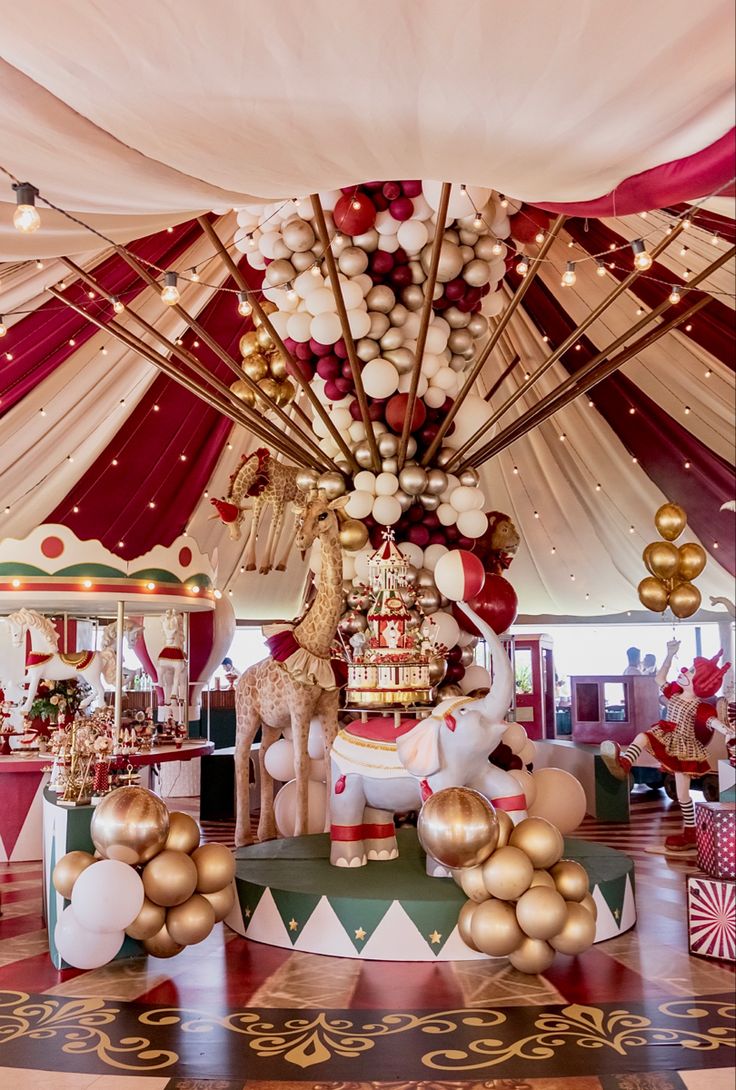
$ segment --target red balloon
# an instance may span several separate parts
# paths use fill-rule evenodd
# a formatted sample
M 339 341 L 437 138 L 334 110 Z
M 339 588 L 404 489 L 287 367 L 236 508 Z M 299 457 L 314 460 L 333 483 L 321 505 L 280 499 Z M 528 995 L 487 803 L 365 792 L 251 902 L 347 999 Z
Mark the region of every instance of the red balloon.
M 402 189 L 400 183 L 393 181 L 388 181 L 383 185 L 382 190 L 384 196 L 390 201 L 394 200 L 401 195 Z
M 386 406 L 385 416 L 386 422 L 390 428 L 398 434 L 402 431 L 407 411 L 409 396 L 406 392 L 392 396 Z M 422 427 L 426 418 L 426 408 L 422 399 L 418 398 L 415 401 L 410 429 L 411 433 Z
M 430 533 L 426 526 L 416 523 L 409 528 L 407 536 L 410 542 L 424 548 L 426 547 L 429 541 Z
M 540 231 L 545 234 L 549 227 L 551 218 L 548 213 L 540 209 L 524 204 L 518 212 L 510 218 L 510 229 L 512 238 L 521 243 L 531 243 L 536 240 L 536 236 Z
M 341 231 L 351 236 L 363 234 L 373 227 L 376 219 L 376 207 L 366 195 L 359 192 L 355 194 L 345 194 L 337 201 L 333 213 L 335 226 Z
M 499 635 L 507 630 L 516 618 L 518 607 L 518 600 L 514 588 L 503 576 L 486 572 L 485 583 L 479 594 L 468 601 L 468 605 Z M 453 614 L 461 628 L 472 635 L 481 636 L 482 634 L 457 605 L 453 605 Z
M 405 196 L 410 197 L 415 197 L 420 195 L 422 191 L 422 184 L 421 180 L 405 180 L 401 182 L 401 187 Z
M 404 221 L 408 220 L 412 217 L 414 210 L 414 206 L 412 201 L 409 197 L 403 196 L 395 199 L 390 202 L 389 209 L 391 216 L 398 221 Z

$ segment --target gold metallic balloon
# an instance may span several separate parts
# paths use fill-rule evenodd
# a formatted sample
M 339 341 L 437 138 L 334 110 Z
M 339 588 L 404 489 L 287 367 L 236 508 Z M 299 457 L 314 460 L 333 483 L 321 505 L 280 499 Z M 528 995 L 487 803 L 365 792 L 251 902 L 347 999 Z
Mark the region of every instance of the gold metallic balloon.
M 216 922 L 223 920 L 229 913 L 234 906 L 236 893 L 234 883 L 230 883 L 229 885 L 212 893 L 201 894 L 212 906 L 215 912 L 215 918 Z
M 344 549 L 351 552 L 358 551 L 364 547 L 368 540 L 368 529 L 363 523 L 355 519 L 347 519 L 340 525 L 339 536 L 340 545 Z
M 430 684 L 433 686 L 440 685 L 446 674 L 448 665 L 447 660 L 444 656 L 438 655 L 430 658 L 429 667 Z
M 256 336 L 258 343 L 262 349 L 268 349 L 274 347 L 274 343 L 266 327 L 262 325 L 258 327 Z
M 692 616 L 699 608 L 701 604 L 701 594 L 697 587 L 689 582 L 683 582 L 676 586 L 669 594 L 669 605 L 673 613 L 677 618 L 682 619 Z
M 286 362 L 281 354 L 277 351 L 272 351 L 269 356 L 269 364 L 271 376 L 276 380 L 280 382 L 287 378 L 288 373 L 287 371 Z
M 283 381 L 277 381 L 277 390 L 275 399 L 278 406 L 283 407 L 291 403 L 296 394 L 296 389 L 291 380 L 287 378 Z
M 153 903 L 149 898 L 144 898 L 144 903 L 137 917 L 125 930 L 130 937 L 140 941 L 152 938 L 158 933 L 165 924 L 166 916 L 166 908 Z
M 515 900 L 530 887 L 534 872 L 534 868 L 528 856 L 518 848 L 506 846 L 497 850 L 483 865 L 483 877 L 486 888 L 491 895 L 504 901 Z
M 243 380 L 237 380 L 231 384 L 230 389 L 235 395 L 249 407 L 255 406 L 255 395 L 252 389 Z
M 554 880 L 547 870 L 535 870 L 534 873 L 530 888 L 535 888 L 540 887 L 554 889 L 556 888 Z
M 544 972 L 552 964 L 555 954 L 554 949 L 545 941 L 526 937 L 509 956 L 510 963 L 519 972 L 530 974 L 538 974 Z
M 638 594 L 640 602 L 649 610 L 660 613 L 666 609 L 669 595 L 668 589 L 661 580 L 653 576 L 647 576 L 638 585 Z
M 474 901 L 468 900 L 462 907 L 459 914 L 457 924 L 459 934 L 465 944 L 475 951 L 479 950 L 472 939 L 471 928 L 471 923 L 474 912 L 477 906 Z
M 243 358 L 242 367 L 243 371 L 253 382 L 258 382 L 270 374 L 269 362 L 261 352 L 255 352 Z
M 658 541 L 649 544 L 644 551 L 643 556 L 646 566 L 653 576 L 663 580 L 672 578 L 677 571 L 680 558 L 679 548 L 670 541 Z
M 169 832 L 169 816 L 167 808 L 160 798 L 148 789 L 137 786 L 128 786 L 115 789 L 97 804 L 92 818 L 90 833 L 95 846 L 105 858 L 117 860 L 135 866 L 148 862 L 162 849 Z
M 666 503 L 657 510 L 654 519 L 655 525 L 661 536 L 668 541 L 674 541 L 683 531 L 687 523 L 687 516 L 682 507 L 674 503 Z
M 91 865 L 96 862 L 95 856 L 87 852 L 78 850 L 67 853 L 56 863 L 52 875 L 52 883 L 56 891 L 67 900 L 71 899 L 73 886 L 78 876 Z
M 259 389 L 262 393 L 264 399 L 267 398 L 271 401 L 275 400 L 278 393 L 278 388 L 279 384 L 272 379 L 267 377 L 259 381 L 258 384 Z M 268 403 L 266 402 L 264 407 L 269 408 Z
M 509 844 L 522 850 L 528 855 L 535 869 L 545 869 L 555 864 L 561 858 L 564 847 L 564 839 L 558 828 L 548 820 L 540 817 L 529 817 L 518 823 L 513 830 L 509 839 Z
M 702 546 L 692 541 L 679 546 L 679 561 L 677 573 L 683 580 L 690 581 L 696 578 L 702 573 L 707 561 L 707 555 Z
M 272 301 L 265 299 L 261 300 L 261 310 L 267 315 L 275 313 L 278 308 Z M 254 310 L 253 317 L 253 321 L 256 328 L 260 327 L 262 323 L 259 315 Z
M 210 933 L 216 921 L 214 907 L 201 895 L 196 893 L 183 903 L 169 909 L 166 915 L 166 927 L 173 941 L 185 945 L 194 945 L 204 940 Z
M 252 330 L 242 335 L 239 344 L 239 349 L 241 356 L 248 357 L 260 352 L 260 348 L 256 332 Z
M 589 890 L 589 882 L 588 875 L 584 867 L 575 860 L 563 859 L 551 868 L 550 872 L 554 880 L 557 891 L 568 901 L 581 902 Z
M 453 878 L 467 896 L 474 902 L 479 903 L 488 899 L 490 895 L 488 894 L 483 881 L 482 866 L 458 869 L 453 871 Z
M 516 918 L 525 934 L 532 938 L 547 940 L 561 931 L 567 919 L 567 904 L 564 898 L 554 889 L 539 886 L 528 889 L 519 899 L 516 906 Z
M 308 491 L 312 488 L 316 487 L 319 475 L 315 469 L 303 468 L 298 470 L 296 477 L 297 488 L 302 492 Z
M 428 854 L 450 869 L 458 869 L 476 866 L 484 861 L 495 850 L 498 834 L 498 823 L 494 809 L 485 797 L 478 792 L 465 787 L 449 787 L 432 794 L 423 805 L 418 818 L 417 832 L 420 843 Z
M 491 899 L 475 906 L 470 922 L 470 931 L 473 942 L 478 950 L 490 956 L 503 957 L 515 950 L 524 937 L 513 907 L 501 900 Z
M 198 876 L 197 868 L 191 856 L 179 851 L 163 851 L 144 867 L 141 875 L 146 896 L 156 904 L 171 908 L 186 901 L 195 892 Z
M 346 492 L 346 488 L 345 479 L 341 473 L 336 471 L 327 471 L 319 476 L 317 486 L 319 489 L 324 491 L 328 500 L 332 500 L 337 498 Z
M 561 931 L 550 938 L 550 944 L 560 953 L 572 955 L 581 953 L 588 949 L 594 942 L 596 929 L 596 923 L 592 914 L 579 903 L 567 902 L 567 919 Z
M 180 851 L 189 854 L 199 846 L 201 833 L 199 826 L 195 819 L 185 812 L 173 811 L 169 815 L 169 834 L 164 846 L 165 850 Z
M 598 914 L 598 910 L 597 905 L 593 897 L 589 892 L 588 892 L 579 904 L 592 914 L 594 919 L 597 920 Z
M 145 950 L 149 955 L 160 958 L 169 958 L 175 956 L 183 950 L 184 946 L 174 941 L 171 937 L 165 923 L 156 934 L 142 941 Z
M 233 881 L 235 874 L 235 860 L 231 851 L 223 844 L 212 843 L 204 845 L 197 849 L 191 857 L 196 867 L 197 875 L 196 890 L 200 893 L 213 893 L 229 885 Z
M 498 840 L 496 846 L 497 849 L 507 845 L 514 828 L 514 823 L 507 811 L 499 809 L 495 811 L 499 828 Z

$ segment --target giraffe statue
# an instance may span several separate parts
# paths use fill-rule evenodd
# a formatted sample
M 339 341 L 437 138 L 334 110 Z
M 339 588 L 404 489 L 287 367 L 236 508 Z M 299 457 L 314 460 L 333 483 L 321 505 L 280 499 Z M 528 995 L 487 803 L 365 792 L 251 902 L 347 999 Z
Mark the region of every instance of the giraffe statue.
M 256 546 L 260 519 L 267 505 L 272 506 L 272 518 L 265 553 L 258 572 L 264 574 L 274 569 L 284 572 L 291 542 L 288 543 L 279 561 L 275 563 L 277 550 L 281 535 L 286 506 L 295 499 L 297 492 L 296 478 L 298 471 L 296 467 L 288 466 L 276 460 L 267 448 L 259 448 L 252 453 L 243 455 L 240 464 L 230 478 L 230 486 L 226 498 L 210 500 L 217 512 L 210 517 L 218 517 L 229 526 L 231 539 L 239 540 L 246 507 L 246 500 L 253 497 L 252 521 L 244 553 L 246 571 L 256 571 Z
M 343 567 L 337 511 L 347 503 L 346 495 L 330 501 L 323 490 L 313 489 L 297 509 L 296 547 L 304 552 L 319 538 L 322 560 L 319 587 L 304 616 L 267 638 L 270 656 L 243 672 L 236 686 L 236 738 L 235 759 L 237 794 L 236 846 L 252 842 L 249 809 L 249 762 L 251 747 L 259 726 L 263 729 L 259 756 L 261 780 L 261 804 L 258 839 L 262 841 L 277 837 L 273 808 L 273 780 L 264 766 L 267 749 L 280 737 L 285 728 L 292 726 L 297 788 L 296 836 L 306 834 L 308 815 L 308 734 L 311 720 L 317 716 L 322 726 L 327 759 L 338 728 L 339 689 L 346 681 L 345 661 L 335 655 L 333 644 L 342 606 Z

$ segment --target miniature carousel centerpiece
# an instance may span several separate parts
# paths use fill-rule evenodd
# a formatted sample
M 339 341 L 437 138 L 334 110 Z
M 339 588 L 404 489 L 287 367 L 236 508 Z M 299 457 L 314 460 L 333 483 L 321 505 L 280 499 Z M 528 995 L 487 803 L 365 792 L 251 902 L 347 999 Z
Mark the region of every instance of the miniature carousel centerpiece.
M 393 531 L 389 529 L 384 534 L 384 541 L 369 559 L 368 566 L 372 599 L 368 614 L 368 628 L 366 633 L 358 632 L 349 639 L 354 655 L 348 666 L 347 704 L 363 708 L 382 708 L 432 703 L 430 667 L 435 648 L 412 617 L 401 593 L 408 587 L 409 562 L 395 543 Z

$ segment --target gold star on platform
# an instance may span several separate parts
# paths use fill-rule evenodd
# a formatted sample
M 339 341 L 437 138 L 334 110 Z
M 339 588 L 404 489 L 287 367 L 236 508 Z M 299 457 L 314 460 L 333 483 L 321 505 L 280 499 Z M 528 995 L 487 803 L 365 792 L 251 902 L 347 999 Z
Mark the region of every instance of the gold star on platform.
M 244 914 L 246 919 L 250 918 L 252 911 L 250 907 L 246 907 L 245 912 Z
M 431 944 L 440 944 L 442 936 L 439 932 L 435 930 L 429 936 Z
M 297 931 L 299 924 L 293 917 L 289 922 L 289 931 Z
M 613 913 L 614 917 L 618 923 L 620 916 L 620 911 L 617 907 L 617 909 L 615 909 Z
M 366 936 L 366 931 L 360 926 L 355 932 L 355 939 L 362 941 Z

